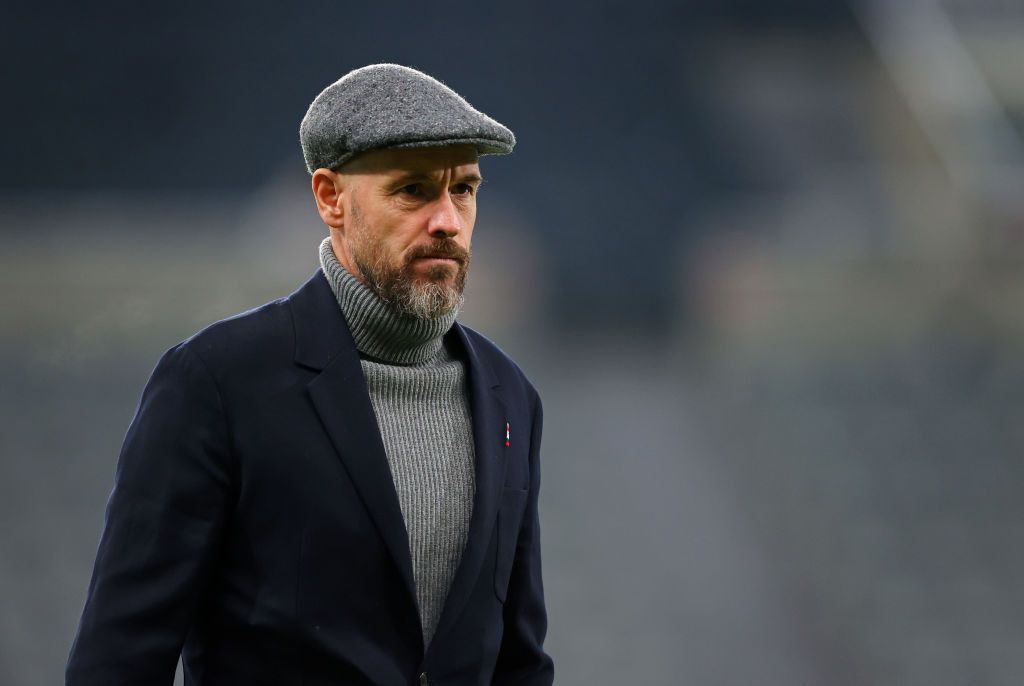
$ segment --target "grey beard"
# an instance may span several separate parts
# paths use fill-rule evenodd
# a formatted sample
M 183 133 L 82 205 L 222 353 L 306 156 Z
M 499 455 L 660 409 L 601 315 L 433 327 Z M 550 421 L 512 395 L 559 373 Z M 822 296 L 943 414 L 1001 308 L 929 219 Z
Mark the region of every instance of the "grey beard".
M 451 287 L 431 282 L 418 283 L 403 269 L 393 269 L 386 263 L 383 254 L 377 254 L 371 264 L 366 263 L 360 256 L 353 254 L 353 260 L 363 276 L 366 284 L 378 297 L 389 305 L 401 315 L 423 320 L 437 319 L 460 309 L 464 303 L 463 285 L 461 281 Z

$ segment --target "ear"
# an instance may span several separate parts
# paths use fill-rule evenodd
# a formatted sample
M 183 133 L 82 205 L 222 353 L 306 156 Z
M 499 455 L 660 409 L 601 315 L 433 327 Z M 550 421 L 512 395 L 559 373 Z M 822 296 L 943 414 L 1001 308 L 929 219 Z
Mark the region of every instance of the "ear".
M 343 199 L 344 181 L 340 173 L 324 168 L 315 170 L 312 176 L 312 188 L 318 211 L 325 224 L 339 230 L 343 225 L 344 215 Z

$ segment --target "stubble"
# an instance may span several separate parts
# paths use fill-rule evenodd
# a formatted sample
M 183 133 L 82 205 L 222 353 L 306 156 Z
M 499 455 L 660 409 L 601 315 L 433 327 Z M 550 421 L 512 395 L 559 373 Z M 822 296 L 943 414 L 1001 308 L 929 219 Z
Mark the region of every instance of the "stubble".
M 368 287 L 380 298 L 402 315 L 425 320 L 440 318 L 460 309 L 464 300 L 464 290 L 472 252 L 463 248 L 450 239 L 437 239 L 432 243 L 412 250 L 403 256 L 400 264 L 393 264 L 382 243 L 374 239 L 354 198 L 351 209 L 353 235 L 352 258 Z M 443 266 L 432 266 L 424 276 L 417 276 L 414 270 L 414 260 L 423 257 L 448 257 L 456 260 L 457 270 L 454 280 L 449 283 L 450 270 Z

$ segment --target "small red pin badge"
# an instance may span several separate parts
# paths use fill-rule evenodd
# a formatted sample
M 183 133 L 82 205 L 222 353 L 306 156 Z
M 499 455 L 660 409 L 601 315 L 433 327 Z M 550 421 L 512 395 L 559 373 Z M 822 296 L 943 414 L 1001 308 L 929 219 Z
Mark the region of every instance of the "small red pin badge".
M 510 445 L 510 425 L 507 421 L 506 426 L 505 447 L 509 447 Z

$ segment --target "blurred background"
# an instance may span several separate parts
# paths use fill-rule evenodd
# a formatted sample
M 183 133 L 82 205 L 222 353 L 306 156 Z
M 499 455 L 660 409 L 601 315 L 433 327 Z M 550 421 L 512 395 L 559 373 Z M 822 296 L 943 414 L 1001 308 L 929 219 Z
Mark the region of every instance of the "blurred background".
M 0 239 L 0 683 L 15 686 L 58 684 L 82 607 L 119 447 L 149 373 L 161 352 L 208 323 L 291 292 L 317 268 L 316 247 L 326 231 L 315 211 L 298 143 L 298 124 L 313 96 L 350 69 L 381 60 L 411 65 L 438 77 L 515 131 L 520 142 L 512 157 L 486 159 L 465 322 L 488 335 L 519 361 L 542 393 L 546 409 L 542 514 L 550 650 L 560 684 L 930 684 L 1024 683 L 1024 353 L 1024 5 L 1014 0 L 783 0 L 520 2 L 513 7 L 290 2 L 208 3 L 28 3 L 4 2 L 0 41 L 3 82 Z

